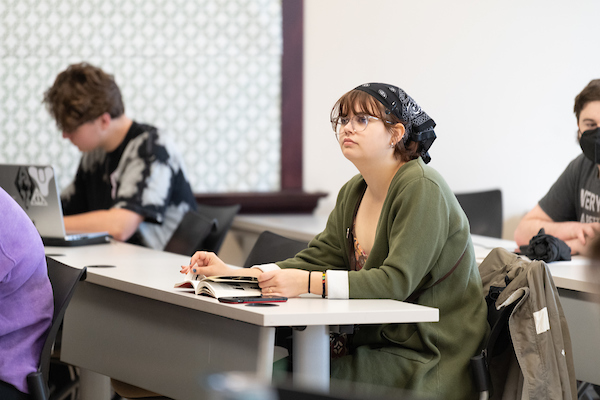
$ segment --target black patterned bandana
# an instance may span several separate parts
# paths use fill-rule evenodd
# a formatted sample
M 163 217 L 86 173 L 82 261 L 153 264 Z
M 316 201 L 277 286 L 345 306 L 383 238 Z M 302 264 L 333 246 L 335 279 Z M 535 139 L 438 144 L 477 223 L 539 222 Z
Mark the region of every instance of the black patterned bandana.
M 406 132 L 405 137 L 407 142 L 412 141 L 419 142 L 419 146 L 420 156 L 426 164 L 431 160 L 428 151 L 436 137 L 434 130 L 435 123 L 408 94 L 401 89 L 392 85 L 377 83 L 366 83 L 355 88 L 355 90 L 359 90 L 367 93 L 372 96 L 386 107 L 388 111 L 392 113 L 404 122 Z

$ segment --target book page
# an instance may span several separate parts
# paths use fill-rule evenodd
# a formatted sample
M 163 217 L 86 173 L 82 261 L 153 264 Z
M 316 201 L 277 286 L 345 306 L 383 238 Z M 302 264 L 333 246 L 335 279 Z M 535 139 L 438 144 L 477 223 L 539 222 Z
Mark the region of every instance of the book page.
M 188 273 L 184 281 L 174 285 L 175 288 L 194 289 L 195 294 L 206 294 L 215 298 L 224 297 L 257 296 L 261 296 L 261 291 L 256 277 L 240 276 L 211 276 L 207 277 L 203 275 Z
M 261 291 L 257 283 L 238 282 L 234 283 L 216 282 L 204 280 L 199 282 L 198 286 L 196 289 L 196 294 L 200 294 L 204 293 L 216 298 L 225 297 L 256 296 L 261 296 Z
M 201 274 L 194 274 L 190 272 L 188 272 L 185 277 L 184 281 L 182 282 L 177 283 L 173 286 L 176 288 L 194 288 L 194 290 L 197 286 L 197 282 L 198 282 L 203 279 L 207 277 L 206 276 Z
M 231 282 L 229 283 L 244 282 L 256 283 L 258 282 L 258 278 L 250 276 L 230 276 L 221 275 L 217 276 L 210 276 L 203 279 L 203 280 L 207 281 L 216 282 Z

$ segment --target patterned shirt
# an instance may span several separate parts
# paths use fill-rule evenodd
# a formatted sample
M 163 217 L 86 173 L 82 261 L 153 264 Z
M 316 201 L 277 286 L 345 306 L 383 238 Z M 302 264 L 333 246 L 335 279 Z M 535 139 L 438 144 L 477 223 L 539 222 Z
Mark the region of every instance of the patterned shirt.
M 109 153 L 99 148 L 83 154 L 74 180 L 61 194 L 64 215 L 70 215 L 103 209 L 122 208 L 136 212 L 143 217 L 143 221 L 128 242 L 162 250 L 185 213 L 191 209 L 196 209 L 195 199 L 184 170 L 182 157 L 169 137 L 162 134 L 154 127 L 133 122 L 125 138 L 118 148 Z
M 364 266 L 367 260 L 368 255 L 361 246 L 358 241 L 356 236 L 355 229 L 355 225 L 356 221 L 354 221 L 352 232 L 353 239 L 354 249 L 353 255 L 355 260 L 355 266 L 356 270 L 361 270 Z

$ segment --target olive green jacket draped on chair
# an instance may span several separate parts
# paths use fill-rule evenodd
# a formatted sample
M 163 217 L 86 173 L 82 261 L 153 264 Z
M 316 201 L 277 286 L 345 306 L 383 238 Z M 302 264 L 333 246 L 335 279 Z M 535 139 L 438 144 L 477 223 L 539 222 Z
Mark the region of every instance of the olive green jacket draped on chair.
M 466 217 L 454 195 L 440 175 L 419 158 L 402 166 L 393 178 L 379 219 L 374 246 L 362 270 L 348 272 L 350 298 L 385 298 L 405 300 L 418 289 L 427 288 L 415 302 L 439 309 L 440 321 L 435 323 L 360 325 L 355 332 L 352 355 L 332 360 L 332 378 L 407 389 L 436 398 L 453 399 L 465 399 L 474 395 L 468 366 L 470 358 L 479 350 L 488 330 L 486 318 L 487 312 Z M 350 254 L 352 248 L 348 238 L 356 210 L 367 186 L 362 176 L 357 175 L 342 188 L 324 231 L 312 240 L 309 248 L 301 252 L 294 258 L 277 263 L 281 268 L 299 268 L 313 270 L 351 270 Z M 454 272 L 440 283 L 430 287 L 452 269 L 464 253 Z
M 567 323 L 560 302 L 558 291 L 546 264 L 542 261 L 529 261 L 501 248 L 497 248 L 492 250 L 479 267 L 484 286 L 484 293 L 488 293 L 491 286 L 504 288 L 495 303 L 497 309 L 517 302 L 508 319 L 510 335 L 514 350 L 509 361 L 496 368 L 490 360 L 490 372 L 493 388 L 492 399 L 558 399 L 569 400 L 577 398 L 577 393 L 571 341 Z

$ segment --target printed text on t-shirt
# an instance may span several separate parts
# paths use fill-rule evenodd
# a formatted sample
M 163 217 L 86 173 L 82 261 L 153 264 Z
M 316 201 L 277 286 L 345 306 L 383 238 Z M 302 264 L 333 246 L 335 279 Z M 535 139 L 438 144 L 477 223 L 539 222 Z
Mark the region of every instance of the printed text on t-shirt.
M 596 194 L 585 189 L 581 189 L 581 207 L 588 211 L 597 212 L 599 211 L 600 203 L 600 196 L 596 195 Z
M 590 215 L 582 212 L 580 222 L 590 223 L 593 222 L 599 222 L 600 218 L 597 216 L 600 211 L 600 197 L 594 193 L 582 188 L 580 192 L 580 196 L 581 208 L 596 215 Z

